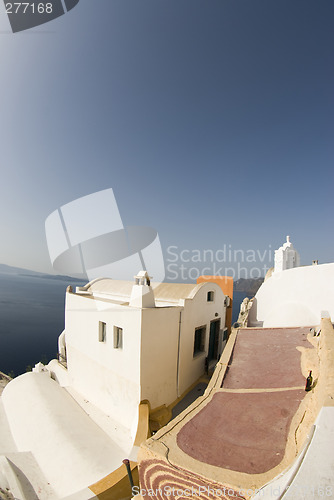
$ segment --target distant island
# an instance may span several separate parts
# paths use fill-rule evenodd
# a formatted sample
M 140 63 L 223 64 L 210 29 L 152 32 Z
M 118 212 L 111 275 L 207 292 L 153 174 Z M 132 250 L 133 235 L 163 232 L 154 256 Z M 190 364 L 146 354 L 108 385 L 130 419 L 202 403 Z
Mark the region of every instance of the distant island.
M 243 292 L 248 294 L 252 297 L 254 296 L 262 284 L 265 278 L 247 279 L 241 278 L 235 281 L 234 282 L 234 291 L 239 292 Z
M 17 267 L 11 266 L 4 264 L 0 264 L 0 274 L 12 275 L 21 276 L 25 276 L 35 278 L 50 279 L 63 281 L 67 281 L 77 283 L 82 283 L 88 280 L 84 278 L 80 278 L 64 275 L 58 275 L 43 273 L 35 271 Z
M 35 271 L 17 267 L 11 266 L 4 264 L 0 264 L 0 274 L 12 275 L 55 280 L 60 281 L 66 281 L 70 283 L 86 283 L 88 280 L 84 278 L 79 278 L 66 275 L 59 275 L 43 273 Z M 243 292 L 249 294 L 250 296 L 254 296 L 264 280 L 264 278 L 248 279 L 241 278 L 234 281 L 234 291 L 239 292 Z

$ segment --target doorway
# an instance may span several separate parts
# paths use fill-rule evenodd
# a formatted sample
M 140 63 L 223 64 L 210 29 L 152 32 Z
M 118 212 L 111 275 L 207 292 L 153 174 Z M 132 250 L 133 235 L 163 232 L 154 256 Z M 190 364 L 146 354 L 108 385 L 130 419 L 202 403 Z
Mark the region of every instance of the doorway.
M 208 363 L 210 364 L 211 361 L 219 359 L 218 358 L 218 351 L 219 339 L 220 323 L 220 319 L 210 321 L 209 349 L 208 347 Z

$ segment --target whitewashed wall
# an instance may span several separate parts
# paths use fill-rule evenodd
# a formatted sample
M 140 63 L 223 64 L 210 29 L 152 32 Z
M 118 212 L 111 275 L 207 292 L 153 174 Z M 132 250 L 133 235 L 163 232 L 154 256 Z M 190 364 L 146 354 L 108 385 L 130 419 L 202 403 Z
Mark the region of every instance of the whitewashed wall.
M 219 320 L 221 331 L 225 325 L 225 296 L 218 285 L 211 283 L 204 283 L 197 287 L 195 296 L 191 299 L 181 300 L 179 306 L 148 308 L 137 308 L 123 305 L 119 306 L 107 301 L 101 301 L 98 308 L 94 299 L 67 292 L 66 305 L 65 330 L 69 383 L 72 387 L 106 413 L 110 414 L 128 428 L 134 429 L 139 402 L 148 399 L 152 408 L 171 403 L 184 392 L 204 373 L 210 333 L 210 321 Z M 194 346 L 195 329 L 206 324 L 205 348 L 203 352 L 193 357 Z M 123 327 L 123 348 L 118 350 L 113 347 L 113 326 Z M 106 342 L 99 342 L 99 320 L 107 324 L 107 335 Z M 214 291 L 214 301 L 207 302 L 207 291 Z M 179 325 L 181 312 L 181 328 Z
M 220 328 L 223 329 L 225 325 L 225 311 L 224 302 L 225 296 L 221 289 L 217 284 L 211 283 L 204 283 L 193 299 L 184 299 L 184 308 L 181 319 L 181 332 L 180 353 L 179 357 L 180 361 L 179 376 L 179 396 L 204 373 L 205 361 L 208 351 L 210 328 L 210 321 L 221 319 Z M 193 358 L 195 329 L 206 324 L 205 350 Z M 208 291 L 214 291 L 214 302 L 207 302 L 207 295 Z M 219 316 L 214 316 L 216 312 Z
M 116 306 L 111 303 L 104 302 L 105 310 L 96 309 L 95 300 L 75 294 L 67 293 L 65 325 L 68 368 L 70 385 L 107 414 L 112 414 L 114 419 L 120 421 L 125 427 L 133 428 L 140 401 L 140 358 L 139 354 L 141 341 L 141 310 L 122 306 Z M 123 349 L 114 349 L 113 344 L 113 325 L 123 328 Z M 99 320 L 107 324 L 106 342 L 99 342 Z
M 254 304 L 250 312 L 248 326 L 280 327 L 316 325 L 320 323 L 322 311 L 327 311 L 334 321 L 334 263 L 293 268 L 274 274 L 262 284 L 255 297 Z
M 141 400 L 149 399 L 152 409 L 164 404 L 168 405 L 177 399 L 177 377 L 179 320 L 181 307 L 170 307 L 142 309 L 142 333 L 141 356 Z

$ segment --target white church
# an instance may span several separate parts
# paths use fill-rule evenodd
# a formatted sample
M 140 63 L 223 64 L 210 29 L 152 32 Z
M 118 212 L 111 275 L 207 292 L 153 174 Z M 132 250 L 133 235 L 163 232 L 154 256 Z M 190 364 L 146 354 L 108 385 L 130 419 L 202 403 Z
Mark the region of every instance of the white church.
M 314 260 L 311 265 L 301 266 L 299 254 L 287 235 L 287 240 L 275 253 L 275 263 L 273 271 L 269 270 L 264 282 L 257 292 L 253 300 L 248 319 L 248 326 L 253 327 L 269 327 L 267 328 L 305 326 L 318 324 L 321 318 L 327 317 L 334 321 L 334 263 L 327 263 L 318 265 L 318 261 Z
M 279 272 L 296 267 L 300 267 L 300 255 L 294 247 L 290 240 L 290 236 L 287 236 L 286 241 L 278 250 L 275 250 L 275 261 L 274 272 Z

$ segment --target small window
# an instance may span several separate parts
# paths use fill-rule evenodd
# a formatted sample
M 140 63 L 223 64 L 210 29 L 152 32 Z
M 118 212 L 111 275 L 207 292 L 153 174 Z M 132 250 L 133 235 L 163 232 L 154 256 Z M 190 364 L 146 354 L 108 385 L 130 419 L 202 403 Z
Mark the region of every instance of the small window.
M 210 302 L 214 301 L 214 291 L 209 291 L 207 294 L 207 301 Z
M 201 326 L 203 327 L 196 328 L 195 332 L 194 341 L 194 346 L 193 357 L 194 357 L 204 351 L 205 344 L 205 340 L 206 326 Z
M 123 329 L 119 327 L 115 326 L 114 327 L 114 348 L 122 348 L 123 340 Z
M 99 342 L 106 342 L 106 323 L 100 321 L 99 324 Z

